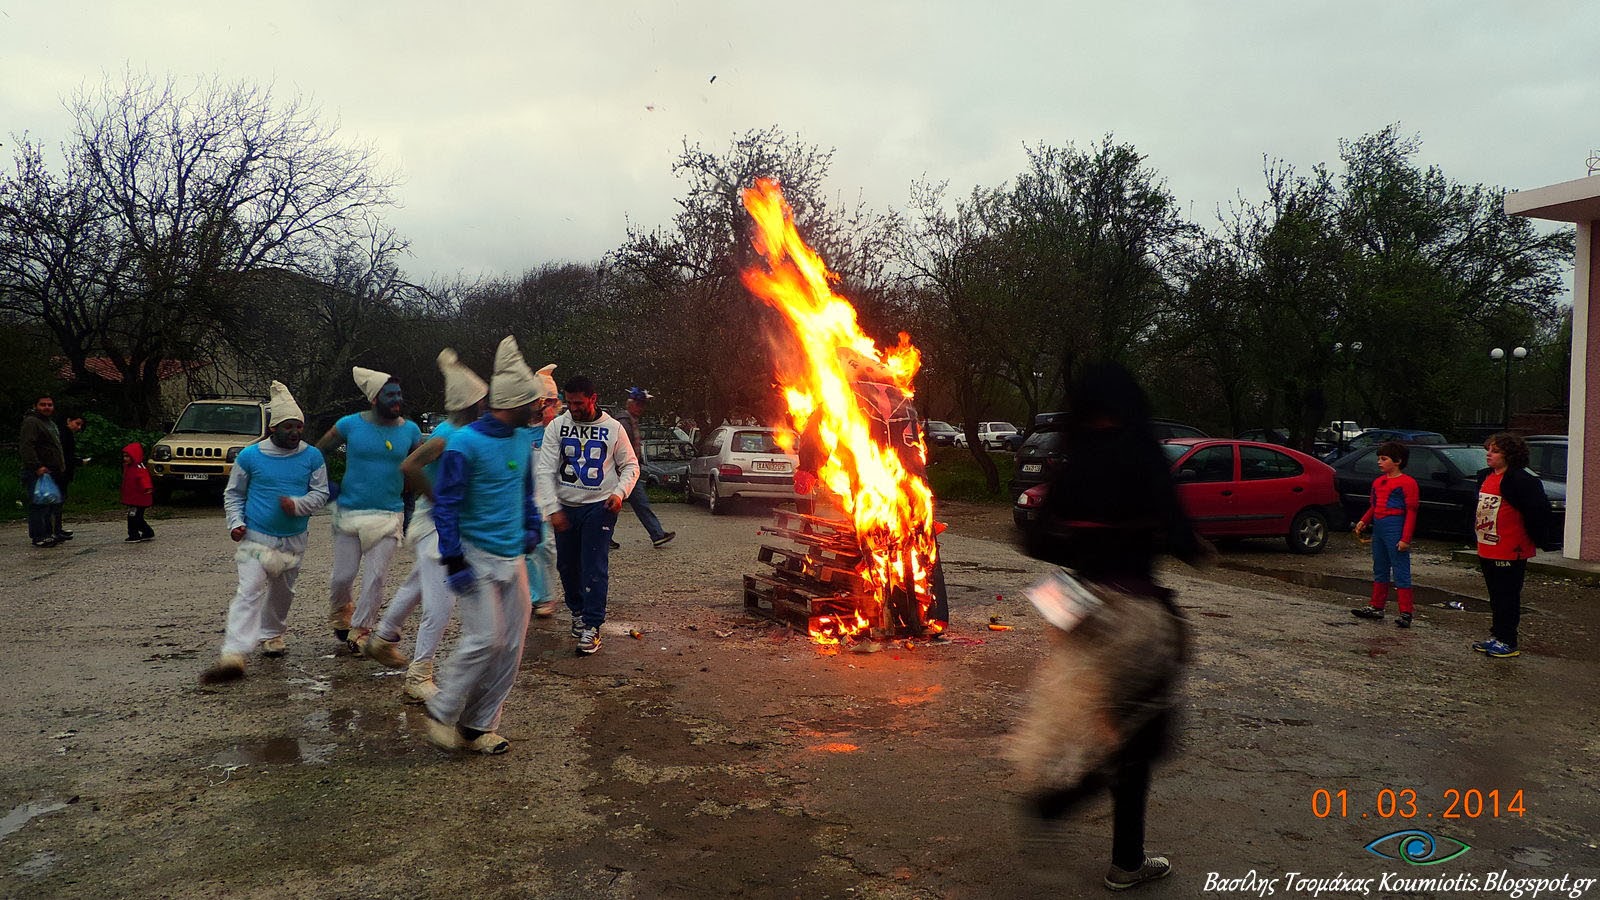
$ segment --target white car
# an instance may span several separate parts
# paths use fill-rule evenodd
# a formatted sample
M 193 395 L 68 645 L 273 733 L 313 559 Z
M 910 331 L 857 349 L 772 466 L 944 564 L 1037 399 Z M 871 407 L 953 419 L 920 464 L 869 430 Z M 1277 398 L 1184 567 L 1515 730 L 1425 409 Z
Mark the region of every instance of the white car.
M 704 500 L 712 514 L 724 514 L 732 501 L 740 499 L 757 499 L 769 501 L 795 500 L 794 474 L 798 465 L 798 456 L 779 447 L 780 431 L 772 428 L 724 425 L 707 435 L 689 464 L 685 487 L 687 502 Z M 793 436 L 784 442 L 793 447 Z
M 1018 430 L 1014 425 L 1006 422 L 980 422 L 978 426 L 978 437 L 981 447 L 992 450 L 1006 450 L 1005 440 L 1007 434 L 1016 434 Z M 954 440 L 954 446 L 966 448 L 968 446 L 964 427 Z

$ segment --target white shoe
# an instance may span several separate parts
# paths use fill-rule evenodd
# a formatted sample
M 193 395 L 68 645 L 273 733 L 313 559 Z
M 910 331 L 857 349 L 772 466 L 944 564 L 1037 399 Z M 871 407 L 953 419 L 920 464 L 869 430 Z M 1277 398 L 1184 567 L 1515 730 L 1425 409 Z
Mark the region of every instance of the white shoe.
M 463 743 L 461 747 L 467 751 L 489 755 L 498 755 L 506 753 L 509 749 L 509 742 L 501 736 L 493 732 L 485 733 L 474 739 Z
M 426 738 L 428 742 L 441 749 L 449 751 L 455 751 L 463 748 L 464 742 L 458 730 L 455 726 L 440 722 L 425 714 Z
M 286 655 L 287 651 L 287 646 L 285 638 L 282 635 L 264 640 L 261 645 L 261 652 L 263 656 L 271 658 L 277 658 Z

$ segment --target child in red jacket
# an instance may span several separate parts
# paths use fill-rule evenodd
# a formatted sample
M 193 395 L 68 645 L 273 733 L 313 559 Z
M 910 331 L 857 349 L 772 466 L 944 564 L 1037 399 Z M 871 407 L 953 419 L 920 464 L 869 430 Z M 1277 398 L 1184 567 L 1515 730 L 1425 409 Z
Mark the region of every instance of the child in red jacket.
M 1376 455 L 1381 474 L 1372 485 L 1370 507 L 1353 528 L 1358 535 L 1369 526 L 1373 532 L 1372 551 L 1374 562 L 1373 590 L 1370 605 L 1353 609 L 1355 617 L 1382 620 L 1391 583 L 1396 587 L 1400 615 L 1395 622 L 1398 627 L 1409 628 L 1413 618 L 1413 589 L 1411 577 L 1410 547 L 1416 527 L 1420 501 L 1419 488 L 1415 480 L 1401 471 L 1408 461 L 1409 452 L 1405 446 L 1396 442 L 1386 442 L 1378 448 Z
M 153 505 L 153 480 L 144 463 L 144 452 L 141 444 L 131 443 L 123 447 L 123 475 L 121 489 L 121 500 L 127 507 L 127 520 L 128 536 L 124 541 L 130 543 L 153 540 L 154 532 L 144 519 L 145 510 Z

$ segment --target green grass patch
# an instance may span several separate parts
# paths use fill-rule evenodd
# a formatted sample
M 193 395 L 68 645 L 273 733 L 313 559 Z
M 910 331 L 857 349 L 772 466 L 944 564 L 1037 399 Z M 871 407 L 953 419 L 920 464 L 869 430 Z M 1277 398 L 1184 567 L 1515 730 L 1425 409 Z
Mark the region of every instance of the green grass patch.
M 995 464 L 999 475 L 998 489 L 994 492 L 989 491 L 983 471 L 967 449 L 959 448 L 933 447 L 929 451 L 928 481 L 936 498 L 947 500 L 1010 505 L 1013 499 L 1008 493 L 1007 486 L 1011 477 L 1014 458 L 1010 453 L 992 452 L 988 454 Z
M 119 450 L 115 466 L 101 464 L 98 459 L 78 469 L 68 491 L 66 510 L 68 518 L 101 518 L 123 511 L 124 507 L 120 500 L 121 474 Z M 27 507 L 22 490 L 20 457 L 13 453 L 0 455 L 0 521 L 17 521 L 26 519 Z

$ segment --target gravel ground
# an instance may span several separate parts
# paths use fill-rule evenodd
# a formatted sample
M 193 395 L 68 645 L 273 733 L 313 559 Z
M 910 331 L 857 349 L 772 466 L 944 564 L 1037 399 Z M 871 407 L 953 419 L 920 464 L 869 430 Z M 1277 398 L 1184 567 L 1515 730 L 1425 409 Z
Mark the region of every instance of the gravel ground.
M 656 551 L 629 518 L 613 561 L 613 603 L 600 654 L 576 659 L 564 619 L 535 621 L 501 731 L 514 743 L 503 758 L 452 758 L 423 744 L 417 708 L 401 703 L 399 677 L 337 650 L 322 626 L 329 555 L 325 518 L 316 522 L 284 660 L 255 660 L 244 682 L 209 689 L 195 680 L 214 655 L 235 578 L 225 528 L 209 508 L 159 522 L 156 542 L 125 546 L 121 521 L 79 524 L 77 539 L 57 551 L 32 551 L 19 523 L 0 532 L 0 606 L 6 625 L 0 766 L 0 896 L 405 897 L 1010 897 L 1099 895 L 1108 846 L 1109 808 L 1102 802 L 1050 831 L 1025 827 L 1002 751 L 1046 635 L 1021 593 L 1045 568 L 1013 550 L 1007 509 L 953 503 L 941 509 L 955 641 L 938 647 L 889 644 L 841 654 L 743 613 L 739 577 L 756 570 L 760 509 L 718 517 L 682 504 L 657 507 L 677 541 Z M 1492 662 L 1466 648 L 1485 633 L 1488 612 L 1477 573 L 1448 561 L 1448 545 L 1425 541 L 1417 552 L 1417 583 L 1446 592 L 1421 598 L 1417 628 L 1356 622 L 1345 610 L 1365 592 L 1366 552 L 1343 535 L 1326 554 L 1299 558 L 1266 541 L 1228 547 L 1219 568 L 1165 570 L 1194 626 L 1195 659 L 1184 700 L 1187 724 L 1179 754 L 1158 773 L 1151 801 L 1149 849 L 1172 856 L 1175 876 L 1140 892 L 1148 897 L 1200 895 L 1209 874 L 1364 874 L 1395 870 L 1361 848 L 1384 833 L 1417 824 L 1379 817 L 1373 798 L 1382 788 L 1416 790 L 1425 826 L 1472 846 L 1451 871 L 1600 876 L 1600 719 L 1596 589 L 1540 578 L 1529 583 L 1523 658 Z M 1524 791 L 1526 813 L 1444 820 L 1448 790 Z M 1317 818 L 1310 806 L 1315 791 L 1348 791 L 1349 815 Z M 391 594 L 411 562 L 402 551 L 389 577 Z M 991 615 L 1016 628 L 990 632 Z

